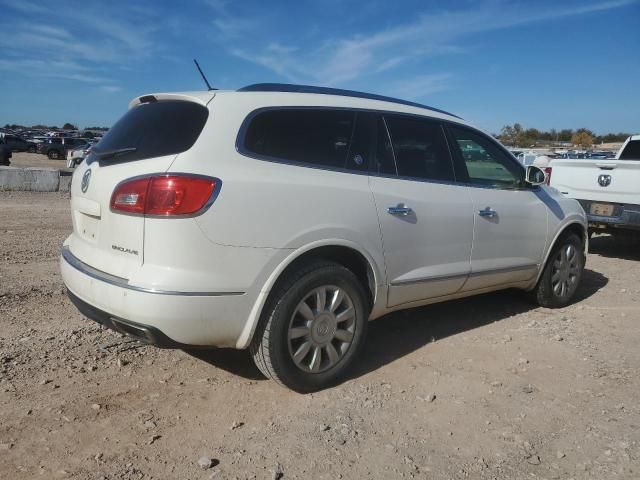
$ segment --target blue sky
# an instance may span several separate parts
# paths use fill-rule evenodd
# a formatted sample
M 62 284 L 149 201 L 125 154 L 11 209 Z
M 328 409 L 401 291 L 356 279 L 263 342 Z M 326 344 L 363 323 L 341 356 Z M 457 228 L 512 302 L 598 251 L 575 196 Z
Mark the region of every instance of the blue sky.
M 213 86 L 232 89 L 258 82 L 302 83 L 360 90 L 418 101 L 455 113 L 489 131 L 498 131 L 505 124 L 516 122 L 543 129 L 588 127 L 599 133 L 614 131 L 640 132 L 640 0 L 511 1 L 507 0 L 453 1 L 328 0 L 279 2 L 217 0 L 167 1 L 72 1 L 0 0 L 0 123 L 61 124 L 68 121 L 83 126 L 110 125 L 126 110 L 129 99 L 142 93 L 202 89 L 203 85 L 191 61 L 196 56 Z

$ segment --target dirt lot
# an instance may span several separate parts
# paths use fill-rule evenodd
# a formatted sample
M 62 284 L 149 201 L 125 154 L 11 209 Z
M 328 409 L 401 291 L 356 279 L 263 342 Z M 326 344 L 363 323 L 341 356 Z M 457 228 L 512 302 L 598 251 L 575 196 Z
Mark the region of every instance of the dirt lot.
M 27 167 L 56 168 L 66 168 L 66 159 L 52 160 L 46 156 L 41 154 L 22 152 L 13 152 L 10 166 L 22 168 Z
M 569 308 L 554 311 L 531 306 L 518 292 L 503 292 L 394 314 L 372 323 L 364 358 L 350 379 L 338 387 L 311 395 L 295 394 L 261 378 L 245 352 L 222 350 L 193 354 L 138 345 L 83 318 L 67 300 L 57 267 L 58 248 L 70 229 L 68 199 L 60 194 L 2 193 L 0 201 L 0 478 L 148 479 L 311 478 L 581 479 L 640 478 L 640 267 L 640 242 L 603 236 L 593 239 L 579 301 Z M 203 469 L 197 463 L 202 456 L 215 459 L 213 468 Z

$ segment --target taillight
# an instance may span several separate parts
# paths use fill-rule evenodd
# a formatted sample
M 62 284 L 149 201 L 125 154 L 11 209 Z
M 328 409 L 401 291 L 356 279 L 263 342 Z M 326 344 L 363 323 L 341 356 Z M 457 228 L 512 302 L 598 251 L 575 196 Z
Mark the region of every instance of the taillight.
M 126 181 L 117 186 L 112 195 L 110 203 L 112 211 L 132 214 L 161 216 L 187 215 L 196 213 L 207 205 L 220 181 L 214 178 L 186 175 L 159 174 L 154 176 L 143 177 Z
M 550 181 L 552 172 L 552 167 L 546 167 L 543 169 L 545 173 L 545 184 L 550 185 Z

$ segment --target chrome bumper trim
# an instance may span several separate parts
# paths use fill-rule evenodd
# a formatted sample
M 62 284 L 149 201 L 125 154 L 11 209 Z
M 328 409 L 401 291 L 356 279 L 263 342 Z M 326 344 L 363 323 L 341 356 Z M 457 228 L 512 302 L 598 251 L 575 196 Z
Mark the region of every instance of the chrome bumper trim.
M 63 259 L 71 266 L 80 272 L 90 277 L 105 283 L 130 290 L 146 293 L 162 295 L 195 296 L 227 296 L 242 295 L 246 292 L 195 292 L 173 291 L 155 289 L 130 285 L 128 279 L 109 274 L 94 268 L 80 260 L 72 254 L 68 246 L 63 246 L 61 253 Z

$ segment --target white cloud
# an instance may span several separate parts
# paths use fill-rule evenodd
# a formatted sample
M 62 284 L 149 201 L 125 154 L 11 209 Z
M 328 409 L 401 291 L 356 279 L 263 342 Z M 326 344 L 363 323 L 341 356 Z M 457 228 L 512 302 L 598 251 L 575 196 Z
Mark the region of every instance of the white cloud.
M 397 68 L 405 63 L 420 61 L 430 56 L 458 53 L 464 50 L 459 44 L 468 36 L 482 32 L 508 28 L 543 21 L 548 21 L 618 8 L 635 2 L 637 0 L 616 0 L 574 3 L 560 7 L 552 5 L 541 5 L 536 2 L 516 3 L 497 0 L 488 0 L 478 3 L 472 3 L 470 9 L 444 10 L 435 13 L 419 15 L 411 22 L 365 34 L 357 33 L 341 38 L 325 38 L 315 43 L 319 46 L 304 49 L 302 45 L 291 42 L 264 42 L 265 38 L 277 38 L 278 27 L 265 20 L 262 11 L 254 14 L 263 20 L 261 29 L 255 18 L 231 14 L 232 4 L 218 0 L 208 0 L 216 16 L 213 23 L 219 36 L 217 40 L 233 55 L 269 69 L 290 81 L 315 82 L 327 85 L 339 85 L 354 80 Z M 415 78 L 415 84 L 405 86 L 408 92 L 433 89 L 433 82 L 442 81 L 436 76 Z
M 137 5 L 96 4 L 72 0 L 61 6 L 38 5 L 24 0 L 0 0 L 0 10 L 4 11 L 0 19 L 0 70 L 14 72 L 15 76 L 57 78 L 82 83 L 112 85 L 114 81 L 110 77 L 117 71 L 127 67 L 133 61 L 147 58 L 154 54 L 157 48 L 152 36 L 160 27 L 154 20 L 158 13 L 152 9 Z M 29 13 L 29 21 L 24 20 L 24 13 Z M 139 22 L 142 14 L 147 21 Z
M 122 87 L 115 85 L 103 85 L 98 88 L 103 91 L 109 93 L 116 93 L 122 91 Z
M 450 89 L 452 79 L 452 75 L 444 72 L 443 74 L 421 75 L 404 80 L 400 80 L 390 85 L 390 90 L 394 92 L 394 95 L 405 98 L 416 99 L 438 92 Z

